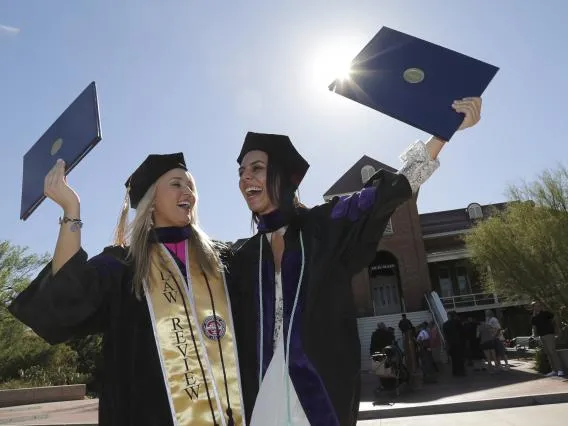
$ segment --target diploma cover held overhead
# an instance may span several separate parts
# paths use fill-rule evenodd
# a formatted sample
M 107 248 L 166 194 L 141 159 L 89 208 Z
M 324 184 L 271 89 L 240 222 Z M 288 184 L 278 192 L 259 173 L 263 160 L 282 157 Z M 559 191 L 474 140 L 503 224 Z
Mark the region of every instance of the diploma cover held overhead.
M 438 45 L 417 38 L 384 26 L 353 60 L 349 78 L 336 80 L 329 86 L 329 90 L 367 106 L 442 139 L 448 141 L 462 123 L 464 116 L 451 108 L 453 101 L 468 97 L 480 97 L 498 71 L 497 67 Z
M 101 139 L 101 131 L 95 82 L 92 82 L 73 102 L 49 128 L 23 157 L 23 175 L 20 219 L 26 220 L 41 203 L 45 199 L 44 192 L 44 178 L 60 157 L 66 164 L 66 175 L 86 156 Z

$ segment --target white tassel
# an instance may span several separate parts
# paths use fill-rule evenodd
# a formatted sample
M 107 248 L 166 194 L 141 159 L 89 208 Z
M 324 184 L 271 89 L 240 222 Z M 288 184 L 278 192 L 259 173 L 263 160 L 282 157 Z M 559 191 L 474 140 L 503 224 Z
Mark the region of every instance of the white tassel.
M 263 241 L 264 235 L 261 235 L 260 240 L 260 246 L 259 269 L 259 301 L 260 323 L 260 348 L 259 352 L 260 356 L 259 381 L 259 391 L 262 383 L 263 353 L 263 310 L 262 279 L 262 265 L 263 245 Z

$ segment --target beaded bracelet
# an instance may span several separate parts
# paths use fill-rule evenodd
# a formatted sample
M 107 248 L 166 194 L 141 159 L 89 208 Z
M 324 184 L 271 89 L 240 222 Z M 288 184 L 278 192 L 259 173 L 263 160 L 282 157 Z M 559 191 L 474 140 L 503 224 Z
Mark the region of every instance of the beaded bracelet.
M 75 232 L 82 228 L 83 224 L 81 220 L 79 219 L 74 219 L 64 216 L 63 218 L 59 218 L 59 223 L 60 225 L 68 223 L 71 223 L 70 230 L 73 232 Z

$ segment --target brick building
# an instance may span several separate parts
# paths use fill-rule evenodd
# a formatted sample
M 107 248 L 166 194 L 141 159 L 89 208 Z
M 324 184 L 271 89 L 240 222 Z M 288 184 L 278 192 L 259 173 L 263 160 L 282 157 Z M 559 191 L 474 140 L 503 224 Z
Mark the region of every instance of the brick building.
M 463 237 L 477 222 L 490 215 L 493 210 L 503 210 L 507 203 L 482 206 L 476 203 L 458 209 L 422 214 L 418 213 L 416 201 L 418 194 L 408 201 L 395 212 L 378 248 L 376 258 L 370 265 L 355 276 L 352 285 L 359 317 L 390 315 L 405 312 L 413 312 L 427 309 L 424 294 L 433 291 L 437 292 L 447 310 L 465 312 L 489 309 L 499 309 L 517 304 L 503 300 L 492 294 L 484 294 L 478 275 L 470 263 Z M 391 167 L 364 155 L 330 187 L 323 196 L 326 201 L 337 195 L 342 196 L 356 192 L 379 168 L 396 171 Z
M 415 323 L 432 320 L 433 316 L 425 295 L 435 291 L 446 311 L 455 310 L 463 316 L 467 315 L 482 320 L 486 309 L 492 309 L 505 327 L 509 327 L 511 334 L 515 335 L 528 327 L 527 311 L 516 301 L 505 300 L 494 294 L 484 292 L 479 276 L 469 261 L 470 257 L 462 237 L 480 220 L 491 215 L 494 210 L 501 210 L 507 207 L 505 203 L 482 206 L 476 203 L 456 209 L 423 214 L 419 214 L 416 201 L 419 194 L 395 211 L 378 247 L 374 261 L 355 276 L 351 282 L 357 310 L 363 365 L 365 365 L 370 337 L 379 321 L 398 330 L 397 326 L 403 312 Z M 395 172 L 393 168 L 367 156 L 363 156 L 324 193 L 324 201 L 336 196 L 345 196 L 361 189 L 364 183 L 380 168 Z
M 393 215 L 378 249 L 375 259 L 369 266 L 354 277 L 352 285 L 359 317 L 395 314 L 405 311 L 419 311 L 424 309 L 424 293 L 431 289 L 425 250 L 422 240 L 419 214 L 417 208 L 416 199 L 412 199 L 401 206 Z M 365 155 L 351 167 L 323 196 L 326 201 L 337 195 L 347 195 L 361 189 L 362 185 L 379 169 L 396 170 Z

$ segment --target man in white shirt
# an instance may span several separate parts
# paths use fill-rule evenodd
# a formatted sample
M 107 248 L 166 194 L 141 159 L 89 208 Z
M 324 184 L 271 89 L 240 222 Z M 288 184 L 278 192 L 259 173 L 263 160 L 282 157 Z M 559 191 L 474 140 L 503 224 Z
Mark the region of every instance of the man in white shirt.
M 485 314 L 486 316 L 486 323 L 493 329 L 494 333 L 494 342 L 496 357 L 496 366 L 500 367 L 502 358 L 505 362 L 506 366 L 508 366 L 508 361 L 506 355 L 506 350 L 502 341 L 500 338 L 503 331 L 499 321 L 491 310 L 486 310 Z
M 498 319 L 494 316 L 494 314 L 492 310 L 486 310 L 485 314 L 486 316 L 486 323 L 494 329 L 495 329 L 496 333 L 495 335 L 497 336 L 499 331 L 501 330 L 501 326 Z

